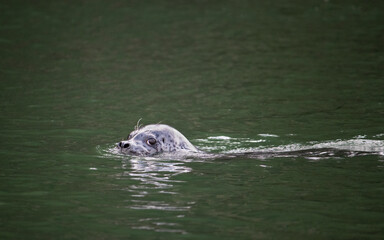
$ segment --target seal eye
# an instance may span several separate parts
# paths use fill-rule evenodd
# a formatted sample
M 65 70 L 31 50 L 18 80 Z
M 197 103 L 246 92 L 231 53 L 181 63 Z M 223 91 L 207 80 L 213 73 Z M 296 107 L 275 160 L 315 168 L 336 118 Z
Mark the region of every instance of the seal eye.
M 145 142 L 149 145 L 153 145 L 156 144 L 156 139 L 152 138 L 149 139 Z

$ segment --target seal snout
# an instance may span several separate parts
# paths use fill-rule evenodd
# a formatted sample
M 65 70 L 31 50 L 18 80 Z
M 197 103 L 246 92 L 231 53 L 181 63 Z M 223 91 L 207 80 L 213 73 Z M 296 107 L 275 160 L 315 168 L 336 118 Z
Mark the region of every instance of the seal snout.
M 129 148 L 130 144 L 128 142 L 122 141 L 118 143 L 118 146 L 121 148 Z

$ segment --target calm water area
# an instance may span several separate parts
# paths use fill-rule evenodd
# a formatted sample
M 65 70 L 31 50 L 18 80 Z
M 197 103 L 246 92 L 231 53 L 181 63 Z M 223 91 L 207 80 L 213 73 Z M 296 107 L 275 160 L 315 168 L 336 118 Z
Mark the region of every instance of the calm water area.
M 384 1 L 333 0 L 251 1 L 105 1 L 16 1 L 0 1 L 0 239 L 289 239 L 384 239 Z M 181 132 L 198 148 L 209 153 L 211 157 L 135 157 L 116 153 L 114 146 L 131 132 L 140 118 L 143 125 L 159 122 L 173 126 Z

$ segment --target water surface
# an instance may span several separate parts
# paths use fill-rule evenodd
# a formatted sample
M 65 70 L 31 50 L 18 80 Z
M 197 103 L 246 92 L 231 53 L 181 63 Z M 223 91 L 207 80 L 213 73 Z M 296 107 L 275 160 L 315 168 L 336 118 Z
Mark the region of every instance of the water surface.
M 2 1 L 0 19 L 0 143 L 0 239 L 310 239 L 381 239 L 384 235 L 384 158 L 384 93 L 383 3 L 379 1 L 272 1 L 100 1 L 87 2 Z M 115 143 L 126 137 L 141 117 L 144 124 L 162 122 L 177 128 L 196 146 L 214 156 L 136 158 L 117 154 L 112 150 Z

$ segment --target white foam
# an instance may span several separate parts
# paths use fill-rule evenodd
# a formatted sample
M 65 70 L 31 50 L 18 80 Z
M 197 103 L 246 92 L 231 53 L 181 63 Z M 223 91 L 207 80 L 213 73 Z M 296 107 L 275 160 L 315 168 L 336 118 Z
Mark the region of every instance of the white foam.
M 242 148 L 228 151 L 228 153 L 255 152 L 287 152 L 304 150 L 311 149 L 316 149 L 331 148 L 341 150 L 361 152 L 372 152 L 379 153 L 384 152 L 384 140 L 357 139 L 352 139 L 348 140 L 339 140 L 320 142 L 316 143 L 312 142 L 312 144 L 293 144 L 283 145 L 272 147 L 263 146 L 259 147 L 246 148 Z
M 211 136 L 213 137 L 208 137 L 208 139 L 217 140 L 229 140 L 233 138 L 226 136 Z
M 266 133 L 268 134 L 258 134 L 258 136 L 265 137 L 279 137 L 279 136 L 274 134 L 270 134 Z

